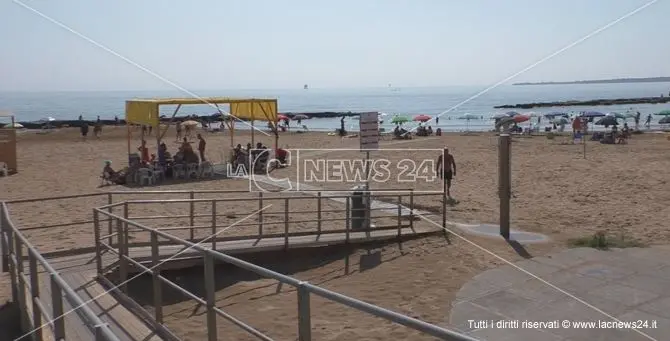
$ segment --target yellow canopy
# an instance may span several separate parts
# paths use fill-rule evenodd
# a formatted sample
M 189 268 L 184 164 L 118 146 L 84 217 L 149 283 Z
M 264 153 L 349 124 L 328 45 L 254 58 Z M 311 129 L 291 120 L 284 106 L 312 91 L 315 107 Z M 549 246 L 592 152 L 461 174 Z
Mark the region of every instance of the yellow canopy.
M 207 98 L 164 98 L 142 99 L 135 99 L 126 101 L 126 119 L 127 123 L 147 125 L 156 127 L 159 123 L 159 105 L 199 105 L 206 104 L 211 105 L 226 104 L 230 104 L 230 114 L 237 118 L 244 120 L 257 120 L 275 122 L 277 121 L 277 99 L 239 98 L 217 97 L 209 97 Z

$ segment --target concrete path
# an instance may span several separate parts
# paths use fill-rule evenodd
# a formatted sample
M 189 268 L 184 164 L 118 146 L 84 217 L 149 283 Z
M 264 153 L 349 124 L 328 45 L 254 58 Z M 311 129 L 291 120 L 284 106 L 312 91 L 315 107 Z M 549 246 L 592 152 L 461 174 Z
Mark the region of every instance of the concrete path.
M 564 293 L 509 265 L 489 270 L 477 276 L 461 288 L 452 306 L 449 325 L 459 331 L 481 340 L 500 341 L 590 341 L 599 340 L 606 341 L 668 340 L 670 335 L 670 246 L 657 246 L 649 248 L 634 248 L 603 251 L 587 248 L 571 249 L 546 257 L 538 257 L 515 264 L 570 294 Z M 563 321 L 582 322 L 615 321 L 611 318 L 570 296 L 571 294 L 623 322 L 640 321 L 640 331 L 648 335 L 648 338 L 631 329 L 562 327 Z M 546 325 L 531 329 L 513 325 L 503 329 L 492 326 L 491 321 L 515 321 L 556 322 L 554 326 Z M 484 323 L 475 326 L 475 321 L 487 321 L 488 325 Z

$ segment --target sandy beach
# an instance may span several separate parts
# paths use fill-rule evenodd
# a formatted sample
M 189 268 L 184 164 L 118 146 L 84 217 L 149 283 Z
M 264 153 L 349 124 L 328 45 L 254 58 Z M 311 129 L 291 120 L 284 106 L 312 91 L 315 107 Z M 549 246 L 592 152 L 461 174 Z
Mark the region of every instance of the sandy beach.
M 627 145 L 602 145 L 596 142 L 587 142 L 585 159 L 582 146 L 566 143 L 564 138 L 549 140 L 543 136 L 513 138 L 512 147 L 513 196 L 511 216 L 513 228 L 549 235 L 551 243 L 526 246 L 533 257 L 568 247 L 568 240 L 602 231 L 635 239 L 646 244 L 667 244 L 670 239 L 667 223 L 670 195 L 667 172 L 670 167 L 670 142 L 664 134 L 633 135 Z M 355 261 L 351 266 L 356 270 L 344 274 L 342 254 L 321 255 L 324 264 L 305 264 L 299 260 L 273 266 L 292 275 L 360 299 L 444 326 L 448 318 L 450 304 L 460 286 L 482 271 L 502 262 L 456 237 L 448 244 L 444 238 L 432 237 L 403 243 L 402 250 L 395 244 L 376 248 L 384 263 L 372 269 L 359 271 Z M 99 186 L 103 160 L 111 160 L 115 170 L 127 163 L 126 127 L 105 127 L 101 138 L 81 139 L 76 129 L 63 129 L 44 134 L 20 133 L 18 146 L 19 173 L 0 179 L 0 199 L 7 200 L 111 191 L 135 191 L 140 189 L 121 186 Z M 497 137 L 487 132 L 472 135 L 450 134 L 439 137 L 417 137 L 409 141 L 382 141 L 380 147 L 398 149 L 377 152 L 375 157 L 398 163 L 403 159 L 428 160 L 436 158 L 441 148 L 448 147 L 455 158 L 458 169 L 451 192 L 458 204 L 448 207 L 448 220 L 453 222 L 498 224 L 497 174 Z M 107 196 L 9 205 L 12 219 L 41 252 L 60 251 L 93 244 L 91 223 L 75 223 L 92 219 L 92 207 L 107 204 Z M 238 280 L 217 293 L 218 304 L 232 314 L 279 339 L 295 338 L 295 293 L 285 288 L 275 294 L 276 286 L 271 280 Z M 312 302 L 314 335 L 317 340 L 352 340 L 425 339 L 403 327 L 389 324 L 339 305 L 314 298 Z M 216 208 L 229 215 L 218 222 L 223 227 L 257 210 L 256 193 L 243 193 L 249 189 L 249 182 L 237 178 L 151 186 L 150 190 L 240 190 L 226 197 L 236 199 Z M 361 158 L 358 138 L 342 138 L 315 133 L 281 133 L 279 143 L 284 149 L 308 148 L 301 157 L 334 159 Z M 190 301 L 176 301 L 165 310 L 167 326 L 186 340 L 204 339 L 204 314 Z M 389 180 L 372 182 L 372 188 L 413 188 L 416 192 L 441 190 L 441 183 L 433 181 L 398 182 L 398 168 L 392 168 Z M 215 163 L 221 161 L 229 149 L 230 135 L 203 133 L 207 143 L 206 156 Z M 133 210 L 132 215 L 186 214 L 187 204 L 164 205 L 145 204 Z M 511 261 L 522 259 L 505 243 L 464 235 L 468 239 Z M 439 196 L 417 196 L 413 202 L 423 210 L 441 212 Z M 220 320 L 221 333 L 226 339 L 245 340 L 245 333 Z M 148 220 L 150 226 L 177 226 L 187 224 L 187 219 Z M 292 166 L 274 171 L 272 176 L 303 180 Z M 326 190 L 349 190 L 354 184 L 331 182 L 321 185 Z M 114 195 L 114 202 L 130 198 L 163 199 L 169 196 L 145 195 Z M 251 142 L 248 132 L 237 131 L 234 144 Z M 299 211 L 314 211 L 315 199 L 306 199 Z M 178 147 L 171 130 L 165 139 L 171 152 Z M 256 133 L 256 141 L 272 146 L 274 138 Z M 10 298 L 8 285 L 0 285 L 0 301 Z M 343 204 L 324 201 L 324 209 L 342 210 Z M 308 213 L 295 213 L 290 220 L 315 219 Z M 314 227 L 308 223 L 297 223 L 290 228 L 297 231 Z M 196 207 L 198 214 L 210 213 L 209 203 Z M 338 221 L 324 222 L 324 228 L 342 228 Z M 230 231 L 230 234 L 248 234 L 252 226 Z M 139 278 L 134 288 L 140 291 L 149 282 Z M 222 198 L 215 194 L 200 194 L 197 198 Z M 38 227 L 75 222 L 66 226 L 43 228 Z M 140 142 L 135 138 L 130 146 L 135 151 Z M 155 138 L 148 137 L 149 146 L 154 148 Z M 183 194 L 173 194 L 170 198 L 188 198 Z M 355 258 L 368 251 L 358 250 Z M 184 238 L 187 232 L 174 232 Z M 272 220 L 271 207 L 267 219 Z M 197 231 L 205 236 L 208 230 Z

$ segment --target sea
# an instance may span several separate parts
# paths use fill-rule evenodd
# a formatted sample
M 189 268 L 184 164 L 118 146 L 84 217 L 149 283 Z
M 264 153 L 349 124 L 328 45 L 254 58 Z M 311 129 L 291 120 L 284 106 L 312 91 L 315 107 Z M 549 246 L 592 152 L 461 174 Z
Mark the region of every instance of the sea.
M 434 129 L 438 127 L 445 131 L 485 131 L 493 128 L 493 115 L 510 111 L 544 113 L 556 111 L 575 113 L 582 111 L 616 112 L 639 111 L 643 117 L 670 108 L 670 104 L 649 104 L 620 106 L 572 107 L 554 107 L 525 109 L 493 109 L 498 105 L 538 102 L 645 97 L 670 95 L 670 83 L 627 83 L 621 84 L 536 85 L 532 86 L 503 85 L 489 89 L 485 87 L 465 86 L 419 88 L 403 88 L 393 87 L 353 89 L 333 89 L 303 88 L 283 90 L 216 90 L 192 91 L 195 95 L 202 97 L 261 97 L 278 98 L 279 112 L 318 112 L 325 111 L 348 112 L 364 112 L 375 111 L 384 113 L 382 127 L 392 128 L 391 117 L 396 114 L 411 117 L 420 114 L 436 116 L 441 114 L 439 124 L 429 123 Z M 8 110 L 14 113 L 17 121 L 38 121 L 52 117 L 58 120 L 76 119 L 80 114 L 84 119 L 95 120 L 98 115 L 104 119 L 123 118 L 126 100 L 134 98 L 173 97 L 192 97 L 180 91 L 111 91 L 107 92 L 0 92 L 0 110 Z M 301 121 L 311 130 L 332 131 L 340 126 L 340 118 L 321 118 Z M 180 115 L 192 114 L 205 115 L 216 113 L 216 109 L 207 105 L 195 105 L 181 107 Z M 346 118 L 345 128 L 356 132 L 359 123 L 356 119 Z M 166 106 L 161 108 L 161 114 L 171 116 L 176 107 Z M 480 119 L 466 120 L 458 118 L 467 113 L 473 114 Z M 658 127 L 657 123 L 661 116 L 653 116 L 652 128 Z M 246 125 L 239 124 L 239 129 L 244 129 Z

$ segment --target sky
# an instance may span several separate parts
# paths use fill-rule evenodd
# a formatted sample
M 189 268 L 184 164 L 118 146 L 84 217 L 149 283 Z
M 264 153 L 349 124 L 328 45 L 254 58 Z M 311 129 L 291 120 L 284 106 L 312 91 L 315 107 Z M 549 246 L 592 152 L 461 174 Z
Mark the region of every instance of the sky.
M 141 0 L 92 1 L 88 0 L 21 0 L 24 4 L 114 52 L 110 52 L 10 0 L 0 0 L 0 91 L 173 90 L 173 84 L 189 89 L 293 89 L 308 84 L 313 88 L 403 87 L 470 85 L 492 85 L 503 80 L 645 4 L 650 0 L 349 0 L 326 1 L 322 0 Z M 629 77 L 670 76 L 670 46 L 667 42 L 667 15 L 670 11 L 670 0 L 659 0 L 649 7 L 505 82 L 536 81 L 561 81 Z

